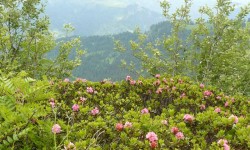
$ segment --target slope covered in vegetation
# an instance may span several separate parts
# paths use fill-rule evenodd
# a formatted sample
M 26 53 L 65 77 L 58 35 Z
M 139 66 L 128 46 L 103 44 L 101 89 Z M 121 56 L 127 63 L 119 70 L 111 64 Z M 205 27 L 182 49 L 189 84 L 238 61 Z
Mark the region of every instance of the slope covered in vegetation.
M 249 139 L 250 131 L 250 101 L 245 97 L 234 95 L 226 95 L 215 88 L 206 85 L 193 82 L 184 77 L 177 77 L 173 78 L 157 75 L 153 78 L 134 80 L 128 75 L 123 81 L 115 83 L 110 81 L 93 82 L 78 78 L 75 82 L 70 82 L 67 78 L 63 81 L 59 80 L 51 81 L 36 81 L 21 75 L 11 80 L 1 78 L 1 110 L 0 143 L 1 149 L 23 149 L 27 148 L 44 149 L 124 149 L 169 149 L 218 149 L 231 147 L 233 149 L 250 149 Z

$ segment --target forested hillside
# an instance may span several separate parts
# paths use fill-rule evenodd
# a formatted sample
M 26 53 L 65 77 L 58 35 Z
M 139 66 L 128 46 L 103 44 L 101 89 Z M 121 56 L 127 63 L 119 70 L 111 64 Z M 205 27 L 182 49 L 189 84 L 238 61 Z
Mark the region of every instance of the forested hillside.
M 120 80 L 128 74 L 134 74 L 126 69 L 121 67 L 121 60 L 123 59 L 127 61 L 136 61 L 136 58 L 132 56 L 131 50 L 123 54 L 115 50 L 115 43 L 114 45 L 115 40 L 119 40 L 125 44 L 126 48 L 130 48 L 129 47 L 130 40 L 138 40 L 138 34 L 129 32 L 125 32 L 123 33 L 114 35 L 98 36 L 82 37 L 81 40 L 83 44 L 83 48 L 87 50 L 87 54 L 82 57 L 82 65 L 76 68 L 73 72 L 74 76 L 78 77 L 82 77 L 94 81 L 99 81 L 105 79 L 112 79 L 113 81 Z M 153 41 L 165 35 L 169 35 L 171 30 L 171 26 L 170 22 L 165 21 L 151 26 L 149 31 L 145 32 L 148 36 L 149 34 L 148 41 Z

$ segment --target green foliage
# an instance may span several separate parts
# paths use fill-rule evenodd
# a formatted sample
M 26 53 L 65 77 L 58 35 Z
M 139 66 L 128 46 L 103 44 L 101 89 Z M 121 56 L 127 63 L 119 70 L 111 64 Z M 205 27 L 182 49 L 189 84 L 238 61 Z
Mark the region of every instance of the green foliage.
M 30 142 L 35 144 L 37 148 L 38 147 L 49 147 L 50 144 L 48 140 L 47 133 L 50 133 L 50 128 L 45 128 L 44 124 L 39 122 L 41 120 L 45 121 L 44 118 L 47 114 L 48 110 L 45 105 L 50 97 L 54 97 L 52 92 L 48 91 L 49 83 L 47 80 L 41 81 L 37 81 L 31 78 L 26 76 L 28 74 L 21 72 L 15 77 L 10 79 L 5 77 L 6 76 L 1 76 L 0 81 L 0 107 L 1 105 L 0 114 L 0 145 L 1 149 L 6 149 L 10 148 L 15 149 L 24 149 L 30 146 Z M 49 145 L 44 145 L 45 142 Z M 49 120 L 45 122 L 49 123 Z
M 49 30 L 49 21 L 48 17 L 44 15 L 44 7 L 40 0 L 4 0 L 0 2 L 0 61 L 0 67 L 4 68 L 3 72 L 7 73 L 11 72 L 15 74 L 23 70 L 25 70 L 31 76 L 36 78 L 40 78 L 45 74 L 50 77 L 63 77 L 70 76 L 72 71 L 76 66 L 80 65 L 80 58 L 82 54 L 81 50 L 79 49 L 80 43 L 79 38 L 72 39 L 71 41 L 66 42 L 56 43 L 53 34 Z M 53 59 L 49 59 L 45 56 L 52 50 L 57 46 L 61 47 L 60 48 L 60 53 Z M 69 52 L 76 47 L 76 55 L 69 61 Z M 69 31 L 70 27 L 65 30 Z
M 145 79 L 141 78 L 135 81 L 127 76 L 127 80 L 115 83 L 108 80 L 100 82 L 91 82 L 80 78 L 73 82 L 66 80 L 56 80 L 48 82 L 46 78 L 42 80 L 37 80 L 27 77 L 26 73 L 22 72 L 13 78 L 1 77 L 0 118 L 0 145 L 1 149 L 71 149 L 150 149 L 150 142 L 146 136 L 148 132 L 154 132 L 158 138 L 156 142 L 156 149 L 218 149 L 224 147 L 216 143 L 221 139 L 226 139 L 229 146 L 233 149 L 249 149 L 249 113 L 250 107 L 249 99 L 240 95 L 228 96 L 223 93 L 218 89 L 205 85 L 200 85 L 190 80 L 186 77 L 177 76 L 173 78 L 166 76 Z M 171 129 L 175 126 L 184 135 L 184 139 L 178 139 Z M 186 114 L 192 115 L 195 118 L 190 122 L 184 119 Z M 53 129 L 54 124 L 58 124 L 62 128 L 59 130 Z M 148 108 L 149 112 L 142 113 L 144 108 Z M 124 124 L 122 128 L 117 127 L 118 123 Z M 93 114 L 94 109 L 100 110 L 95 114 Z M 79 108 L 74 108 L 74 106 L 79 106 Z M 220 111 L 216 110 L 220 107 Z M 236 121 L 234 117 L 238 117 Z
M 185 77 L 178 77 L 171 78 L 165 77 L 145 79 L 143 78 L 138 79 L 134 85 L 132 79 L 116 83 L 108 81 L 94 82 L 78 79 L 72 83 L 67 81 L 55 81 L 53 89 L 57 94 L 55 101 L 57 118 L 63 130 L 68 130 L 63 135 L 79 149 L 150 149 L 150 142 L 145 137 L 148 132 L 152 131 L 156 133 L 158 137 L 157 146 L 158 149 L 217 149 L 224 147 L 217 144 L 219 139 L 227 139 L 230 147 L 233 149 L 248 149 L 250 145 L 248 143 L 249 133 L 249 116 L 250 104 L 248 99 L 239 95 L 232 96 L 228 96 L 213 87 L 207 86 L 204 88 L 198 84 L 191 81 Z M 178 140 L 171 131 L 172 127 L 178 127 L 185 137 L 183 140 Z M 132 128 L 123 128 L 120 132 L 115 127 L 118 122 L 124 124 L 127 122 L 132 122 Z M 191 123 L 185 122 L 183 118 L 185 114 L 190 114 L 194 116 L 195 120 Z M 91 111 L 96 107 L 101 111 L 96 115 L 92 115 Z M 149 114 L 141 114 L 142 108 L 149 108 Z M 238 122 L 234 124 L 234 119 L 229 119 L 232 114 L 238 117 Z M 79 111 L 73 111 L 72 106 L 76 104 L 80 106 Z M 94 91 L 92 94 L 86 90 L 91 87 Z M 218 113 L 214 111 L 219 107 L 221 111 Z M 162 123 L 163 119 L 167 121 L 167 125 Z M 211 92 L 209 96 L 204 93 Z M 200 107 L 204 105 L 204 110 Z M 246 133 L 242 133 L 243 129 Z
M 171 22 L 171 34 L 161 38 L 153 42 L 147 39 L 151 39 L 145 34 L 138 32 L 139 41 L 131 40 L 131 47 L 133 55 L 138 59 L 141 65 L 141 68 L 135 67 L 134 69 L 139 70 L 138 74 L 145 75 L 144 71 L 148 74 L 166 73 L 174 75 L 185 75 L 204 83 L 214 85 L 229 93 L 240 93 L 245 95 L 249 95 L 250 73 L 250 57 L 249 53 L 250 49 L 249 38 L 249 25 L 246 23 L 245 18 L 250 12 L 250 5 L 241 8 L 241 10 L 235 18 L 230 18 L 230 14 L 235 10 L 235 7 L 230 0 L 217 0 L 217 4 L 215 8 L 210 8 L 206 6 L 200 8 L 201 17 L 196 19 L 195 22 L 191 22 L 189 13 L 191 5 L 190 1 L 186 0 L 184 5 L 177 9 L 175 13 L 169 15 L 168 11 L 171 5 L 166 1 L 161 2 L 164 16 Z M 117 41 L 119 49 L 125 49 Z

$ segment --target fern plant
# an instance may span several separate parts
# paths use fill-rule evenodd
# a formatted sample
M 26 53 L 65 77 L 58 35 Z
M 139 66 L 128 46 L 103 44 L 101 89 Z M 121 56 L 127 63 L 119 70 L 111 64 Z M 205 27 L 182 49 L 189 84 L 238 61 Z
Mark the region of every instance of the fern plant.
M 25 149 L 25 147 L 31 144 L 36 148 L 40 149 L 46 146 L 42 140 L 46 140 L 46 143 L 50 145 L 50 135 L 52 139 L 54 137 L 50 133 L 50 129 L 48 126 L 44 126 L 44 121 L 50 125 L 51 120 L 46 120 L 46 115 L 47 117 L 50 108 L 46 107 L 48 102 L 48 99 L 54 96 L 53 92 L 50 92 L 48 88 L 50 85 L 47 79 L 41 80 L 36 80 L 28 77 L 25 72 L 21 72 L 15 77 L 10 78 L 5 75 L 0 75 L 0 140 L 0 149 Z M 45 138 L 40 138 L 42 136 Z

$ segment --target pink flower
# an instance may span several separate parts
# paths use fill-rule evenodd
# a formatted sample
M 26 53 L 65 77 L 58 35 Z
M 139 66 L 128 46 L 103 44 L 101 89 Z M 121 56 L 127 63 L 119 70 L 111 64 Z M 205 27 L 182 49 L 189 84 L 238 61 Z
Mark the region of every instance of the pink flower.
M 92 110 L 91 111 L 92 116 L 93 115 L 97 115 L 99 113 L 99 109 L 96 107 Z
M 216 99 L 221 100 L 222 97 L 221 96 L 217 96 Z
M 164 125 L 168 125 L 168 121 L 167 120 L 163 120 L 160 122 Z
M 220 145 L 228 144 L 228 141 L 225 139 L 220 139 L 220 141 L 219 139 L 217 143 Z
M 158 139 L 157 135 L 153 132 L 148 132 L 146 136 L 146 140 L 147 139 L 151 142 L 157 141 Z
M 156 78 L 160 78 L 160 74 L 156 74 L 155 76 Z
M 182 81 L 184 80 L 180 79 L 177 81 L 181 84 L 184 82 Z
M 229 104 L 227 100 L 226 103 L 224 105 L 225 107 L 229 106 Z
M 58 124 L 54 124 L 52 128 L 52 132 L 55 134 L 60 133 L 61 132 L 61 128 Z
M 183 98 L 187 95 L 184 93 L 182 93 L 180 97 L 181 98 Z
M 203 103 L 201 106 L 200 104 L 200 109 L 203 110 L 205 110 L 206 107 Z
M 238 117 L 234 115 L 232 115 L 228 118 L 231 120 L 232 118 L 234 120 L 234 124 L 238 123 Z
M 175 137 L 178 139 L 184 139 L 184 134 L 181 132 L 179 132 L 175 134 Z
M 208 97 L 212 95 L 212 92 L 207 90 L 205 91 L 204 91 L 203 95 L 206 97 Z
M 115 127 L 117 131 L 122 131 L 123 129 L 123 124 L 121 123 L 117 123 Z
M 131 122 L 127 122 L 124 124 L 124 128 L 131 128 L 132 127 L 132 123 Z
M 158 94 L 162 93 L 162 88 L 158 88 L 156 92 L 156 94 Z
M 52 108 L 55 108 L 55 101 L 52 97 L 50 100 L 50 104 Z
M 185 122 L 187 122 L 192 123 L 194 119 L 194 117 L 193 116 L 189 114 L 185 114 L 183 118 Z
M 221 111 L 222 110 L 218 107 L 214 110 L 216 113 L 220 113 Z
M 205 86 L 202 82 L 200 85 L 200 89 L 201 87 L 203 89 Z
M 159 79 L 157 79 L 154 83 L 154 85 L 160 85 L 160 83 L 161 83 Z
M 131 79 L 131 77 L 130 76 L 126 76 L 126 81 L 132 80 Z
M 172 133 L 175 134 L 179 132 L 179 129 L 176 127 L 172 127 L 171 130 Z
M 75 111 L 79 111 L 79 105 L 78 104 L 74 104 L 72 107 L 72 110 Z
M 65 77 L 64 82 L 69 82 L 70 81 L 67 77 L 66 79 Z
M 80 97 L 80 100 L 83 104 L 87 99 L 83 97 Z
M 87 92 L 90 93 L 94 93 L 94 91 L 92 87 L 87 87 Z
M 51 100 L 50 104 L 52 108 L 55 108 L 55 102 L 52 102 Z
M 134 80 L 130 80 L 130 85 L 135 85 L 136 83 L 136 81 Z
M 141 114 L 148 114 L 149 112 L 150 111 L 146 108 L 145 108 L 141 110 Z
M 224 148 L 224 150 L 230 150 L 230 146 L 227 144 L 223 144 Z
M 155 141 L 151 142 L 150 143 L 150 147 L 153 149 L 157 147 L 157 142 Z

